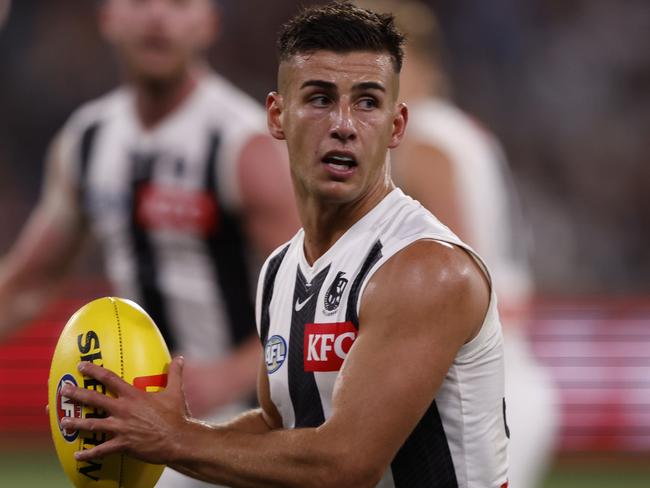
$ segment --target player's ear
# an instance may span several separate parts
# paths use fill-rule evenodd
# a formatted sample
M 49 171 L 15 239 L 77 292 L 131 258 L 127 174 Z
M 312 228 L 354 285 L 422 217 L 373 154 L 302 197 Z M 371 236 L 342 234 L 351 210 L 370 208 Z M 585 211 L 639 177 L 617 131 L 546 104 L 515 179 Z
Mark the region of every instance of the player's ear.
M 391 136 L 391 140 L 388 146 L 391 150 L 392 149 L 396 148 L 401 142 L 404 136 L 408 121 L 408 106 L 404 103 L 400 103 L 397 107 L 393 120 L 392 132 Z
M 272 92 L 267 95 L 266 101 L 267 123 L 271 135 L 278 140 L 285 140 L 285 135 L 282 126 L 283 97 L 277 92 Z

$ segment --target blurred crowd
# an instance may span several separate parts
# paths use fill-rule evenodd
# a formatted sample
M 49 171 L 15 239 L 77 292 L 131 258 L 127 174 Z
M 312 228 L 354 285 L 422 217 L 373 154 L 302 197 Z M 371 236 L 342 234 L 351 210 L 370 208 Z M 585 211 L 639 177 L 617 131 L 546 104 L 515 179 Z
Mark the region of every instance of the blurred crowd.
M 447 60 L 452 76 L 453 99 L 498 134 L 506 149 L 527 218 L 519 236 L 531 243 L 532 261 L 539 292 L 546 294 L 644 294 L 650 284 L 650 164 L 650 93 L 650 4 L 645 0 L 490 0 L 430 0 L 438 12 L 448 41 Z M 111 55 L 96 31 L 94 2 L 86 0 L 58 0 L 54 2 L 23 0 L 13 3 L 11 15 L 0 35 L 0 205 L 3 224 L 0 234 L 0 255 L 8 248 L 38 196 L 47 142 L 76 106 L 112 88 L 118 77 Z M 260 101 L 275 85 L 274 37 L 278 26 L 301 4 L 320 2 L 285 0 L 221 0 L 225 23 L 221 41 L 208 56 L 220 71 Z

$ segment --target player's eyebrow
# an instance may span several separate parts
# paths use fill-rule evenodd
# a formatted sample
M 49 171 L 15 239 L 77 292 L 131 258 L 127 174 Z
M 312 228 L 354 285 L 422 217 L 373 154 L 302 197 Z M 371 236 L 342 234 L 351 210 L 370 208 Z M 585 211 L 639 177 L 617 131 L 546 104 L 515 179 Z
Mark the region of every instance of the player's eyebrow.
M 300 89 L 308 87 L 317 87 L 322 88 L 328 90 L 336 90 L 336 86 L 334 83 L 322 80 L 307 80 L 301 85 Z
M 308 87 L 317 87 L 332 91 L 336 91 L 337 87 L 335 83 L 323 80 L 307 80 L 301 85 L 301 89 Z M 381 84 L 377 82 L 369 81 L 367 82 L 361 82 L 354 85 L 353 89 L 358 91 L 369 90 L 377 90 L 381 91 L 385 93 L 386 91 L 385 87 Z
M 371 81 L 367 82 L 363 82 L 356 84 L 352 87 L 356 90 L 377 90 L 381 91 L 385 93 L 386 91 L 385 87 L 381 84 L 377 82 L 374 82 Z

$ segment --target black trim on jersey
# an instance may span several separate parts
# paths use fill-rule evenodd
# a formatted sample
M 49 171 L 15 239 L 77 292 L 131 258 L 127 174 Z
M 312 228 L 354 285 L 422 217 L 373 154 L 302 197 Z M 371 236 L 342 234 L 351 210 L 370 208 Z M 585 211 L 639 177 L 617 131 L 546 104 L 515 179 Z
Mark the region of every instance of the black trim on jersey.
M 295 414 L 295 428 L 319 427 L 325 420 L 321 399 L 313 372 L 305 372 L 304 367 L 304 343 L 305 325 L 314 321 L 320 290 L 330 269 L 330 265 L 314 277 L 311 283 L 307 283 L 306 279 L 298 265 L 297 269 L 293 300 L 291 304 L 292 310 L 289 346 L 288 383 L 290 396 Z
M 130 227 L 135 251 L 136 278 L 145 310 L 149 313 L 161 332 L 170 350 L 174 351 L 177 346 L 177 341 L 169 324 L 168 313 L 165 301 L 160 290 L 154 246 L 148 233 L 140 224 L 138 220 L 138 199 L 141 192 L 150 182 L 152 178 L 154 165 L 158 155 L 132 153 L 132 182 Z
M 504 396 L 502 400 L 502 405 L 503 417 L 505 433 L 507 438 L 510 439 L 510 429 L 507 421 L 506 408 L 506 400 Z
M 274 288 L 275 280 L 277 274 L 280 266 L 291 244 L 287 244 L 281 251 L 270 260 L 266 269 L 263 285 L 262 294 L 260 325 L 260 339 L 263 347 L 265 346 L 270 326 L 270 314 L 269 310 Z
M 391 464 L 393 478 L 396 488 L 457 488 L 458 484 L 454 466 L 449 447 L 437 406 L 434 401 L 394 458 Z
M 359 327 L 359 320 L 357 310 L 357 304 L 362 283 L 372 267 L 382 256 L 382 244 L 379 239 L 373 246 L 367 256 L 351 287 L 347 304 L 346 317 L 346 321 L 351 321 L 358 330 Z
M 97 137 L 98 131 L 100 127 L 100 122 L 96 122 L 85 129 L 82 133 L 79 148 L 79 163 L 78 184 L 80 201 L 83 207 L 87 207 L 86 197 L 88 184 L 87 180 L 90 166 L 91 158 Z
M 205 240 L 212 263 L 215 277 L 222 295 L 227 314 L 231 340 L 232 345 L 238 345 L 256 332 L 254 302 L 252 296 L 253 291 L 250 282 L 250 271 L 247 261 L 247 250 L 245 236 L 240 222 L 240 218 L 227 211 L 225 207 L 220 200 L 217 188 L 217 156 L 221 140 L 220 135 L 215 133 L 210 136 L 206 159 L 205 190 L 214 197 L 217 210 L 217 223 L 215 231 L 208 235 Z

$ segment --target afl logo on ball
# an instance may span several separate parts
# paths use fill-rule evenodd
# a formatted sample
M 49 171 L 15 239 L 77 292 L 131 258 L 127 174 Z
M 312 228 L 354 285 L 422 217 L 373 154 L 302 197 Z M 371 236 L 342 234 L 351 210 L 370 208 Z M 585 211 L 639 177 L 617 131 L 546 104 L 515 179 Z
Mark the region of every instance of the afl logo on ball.
M 56 401 L 58 424 L 60 430 L 65 440 L 72 443 L 78 436 L 79 432 L 67 430 L 61 427 L 61 420 L 66 417 L 81 418 L 82 410 L 81 405 L 75 403 L 69 398 L 62 395 L 61 390 L 64 385 L 67 384 L 77 387 L 77 383 L 74 377 L 70 374 L 66 374 L 61 379 L 58 384 L 56 392 Z
M 267 340 L 265 348 L 265 360 L 268 373 L 271 374 L 279 369 L 285 361 L 287 353 L 287 346 L 284 338 L 278 335 L 275 335 Z
M 327 315 L 331 315 L 335 313 L 339 306 L 344 292 L 348 283 L 348 279 L 344 278 L 345 272 L 338 272 L 327 292 L 325 296 L 324 309 L 324 313 Z

